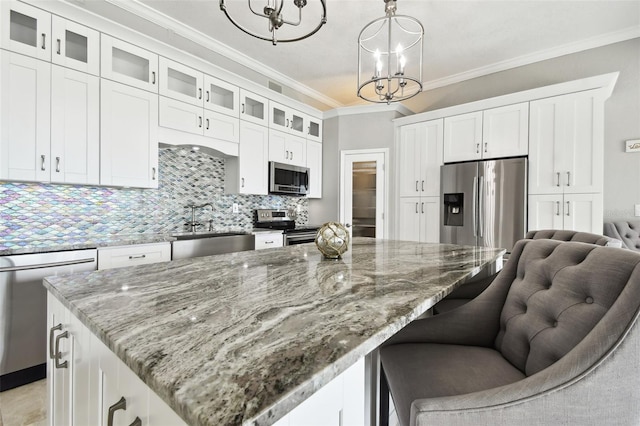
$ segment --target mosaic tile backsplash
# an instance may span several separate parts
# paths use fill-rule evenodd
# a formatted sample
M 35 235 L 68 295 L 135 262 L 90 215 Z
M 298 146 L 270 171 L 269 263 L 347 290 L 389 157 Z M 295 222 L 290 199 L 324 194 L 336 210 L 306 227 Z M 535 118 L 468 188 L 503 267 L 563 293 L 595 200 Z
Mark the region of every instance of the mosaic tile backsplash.
M 305 197 L 244 195 L 224 194 L 225 159 L 213 157 L 205 153 L 178 148 L 160 149 L 159 158 L 159 189 L 143 189 L 0 182 L 0 241 L 13 242 L 46 239 L 73 239 L 147 233 L 154 234 L 186 231 L 185 223 L 190 219 L 190 210 L 186 205 L 211 203 L 214 208 L 197 209 L 196 221 L 204 224 L 199 230 L 208 230 L 210 219 L 214 230 L 221 231 L 231 230 L 250 231 L 253 227 L 253 210 L 259 208 L 283 208 L 297 212 L 296 222 L 303 225 L 308 220 L 308 201 Z M 239 214 L 232 213 L 232 206 L 236 202 L 239 206 Z

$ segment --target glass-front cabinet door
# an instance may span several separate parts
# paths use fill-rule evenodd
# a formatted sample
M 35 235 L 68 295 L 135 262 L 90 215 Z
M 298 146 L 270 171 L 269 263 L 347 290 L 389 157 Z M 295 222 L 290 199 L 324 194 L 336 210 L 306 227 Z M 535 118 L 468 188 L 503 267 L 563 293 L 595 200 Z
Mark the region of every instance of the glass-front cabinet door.
M 209 110 L 234 117 L 239 117 L 239 88 L 231 84 L 205 74 L 204 79 L 204 107 Z
M 263 97 L 247 91 L 240 89 L 240 118 L 247 121 L 264 126 L 268 126 L 269 121 L 268 112 L 268 100 Z
M 159 93 L 164 96 L 181 101 L 189 103 L 193 105 L 202 107 L 203 103 L 204 93 L 203 89 L 204 77 L 203 73 L 186 66 L 163 57 L 159 57 L 160 78 L 159 85 Z
M 20 2 L 19 1 L 0 1 L 0 14 L 2 21 L 0 25 L 0 43 L 2 48 L 8 50 L 47 61 L 51 61 L 51 14 L 42 10 Z
M 104 34 L 101 35 L 101 77 L 131 86 L 156 93 L 158 92 L 158 55 L 136 46 Z
M 100 70 L 99 65 L 100 56 L 99 53 L 100 46 L 99 37 L 99 32 L 73 22 L 54 15 L 52 18 L 52 40 L 53 44 L 52 53 L 52 62 L 56 64 L 94 75 L 99 75 Z
M 306 130 L 306 138 L 311 141 L 322 142 L 322 119 L 316 119 L 318 118 L 308 116 L 306 120 L 307 124 L 306 125 L 307 129 Z

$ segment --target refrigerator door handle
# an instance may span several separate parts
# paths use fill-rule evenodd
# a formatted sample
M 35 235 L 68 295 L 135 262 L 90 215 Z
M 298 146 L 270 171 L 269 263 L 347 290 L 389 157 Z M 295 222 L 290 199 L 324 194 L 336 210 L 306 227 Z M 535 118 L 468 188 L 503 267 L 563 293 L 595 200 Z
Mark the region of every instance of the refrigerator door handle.
M 478 193 L 477 182 L 478 178 L 474 176 L 473 181 L 472 202 L 473 202 L 472 206 L 473 218 L 473 236 L 477 238 L 477 205 L 476 207 L 477 199 L 477 191 Z
M 479 237 L 482 238 L 484 231 L 484 211 L 485 207 L 484 192 L 484 177 L 480 176 L 478 179 L 479 181 L 478 185 L 479 189 L 478 190 L 479 194 L 478 211 L 478 219 Z

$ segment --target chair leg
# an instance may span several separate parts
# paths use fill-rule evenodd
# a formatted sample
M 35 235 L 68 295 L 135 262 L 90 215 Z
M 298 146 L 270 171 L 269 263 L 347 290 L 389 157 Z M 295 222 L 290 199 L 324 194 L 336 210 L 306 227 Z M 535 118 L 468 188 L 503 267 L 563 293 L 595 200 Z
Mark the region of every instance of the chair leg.
M 384 370 L 380 364 L 380 375 L 379 398 L 379 426 L 389 426 L 389 388 Z

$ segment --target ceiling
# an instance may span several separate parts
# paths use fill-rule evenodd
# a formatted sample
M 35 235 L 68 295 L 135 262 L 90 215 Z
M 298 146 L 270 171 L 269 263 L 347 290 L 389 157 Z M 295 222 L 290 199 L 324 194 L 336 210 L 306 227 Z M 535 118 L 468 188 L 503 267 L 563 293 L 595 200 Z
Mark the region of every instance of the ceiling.
M 421 21 L 425 29 L 423 80 L 426 88 L 434 88 L 526 64 L 640 36 L 640 0 L 617 1 L 613 0 L 567 1 L 547 0 L 467 0 L 463 1 L 441 0 L 398 0 L 398 14 L 413 16 Z M 276 45 L 247 36 L 231 24 L 220 9 L 218 0 L 106 0 L 110 5 L 152 18 L 155 23 L 174 30 L 182 26 L 180 33 L 183 37 L 196 39 L 200 44 L 229 58 L 281 85 L 292 88 L 320 102 L 327 109 L 364 103 L 356 95 L 357 75 L 358 33 L 371 20 L 384 16 L 384 0 L 327 0 L 327 24 L 311 37 L 301 41 Z M 248 14 L 247 0 L 226 0 L 229 5 Z M 317 13 L 319 0 L 309 0 L 308 11 Z M 261 6 L 267 0 L 250 0 Z M 305 14 L 302 22 L 308 22 Z

